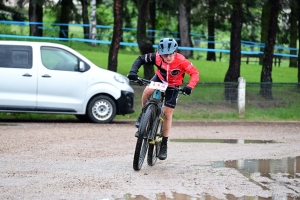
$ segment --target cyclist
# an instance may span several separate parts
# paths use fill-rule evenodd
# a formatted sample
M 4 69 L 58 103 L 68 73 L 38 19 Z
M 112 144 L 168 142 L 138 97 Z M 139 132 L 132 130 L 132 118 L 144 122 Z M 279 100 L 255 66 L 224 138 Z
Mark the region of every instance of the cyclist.
M 190 75 L 190 79 L 188 84 L 183 88 L 183 92 L 189 96 L 199 80 L 199 72 L 197 68 L 181 54 L 177 52 L 178 45 L 174 38 L 165 38 L 159 41 L 158 48 L 158 52 L 154 53 L 150 53 L 143 55 L 139 56 L 134 62 L 128 75 L 129 80 L 137 80 L 138 76 L 137 74 L 140 67 L 145 64 L 156 65 L 157 69 L 155 74 L 151 81 L 160 82 L 164 83 L 168 85 L 167 89 L 165 93 L 165 104 L 163 116 L 164 120 L 163 127 L 163 135 L 161 147 L 161 150 L 158 156 L 159 160 L 165 160 L 167 157 L 167 144 L 172 122 L 172 117 L 174 109 L 176 105 L 178 96 L 178 92 L 174 87 L 179 87 L 183 82 L 185 72 Z M 146 104 L 146 100 L 151 97 L 155 89 L 152 89 L 147 86 L 144 91 L 142 97 L 142 108 Z M 141 113 L 135 124 L 138 128 L 141 118 Z

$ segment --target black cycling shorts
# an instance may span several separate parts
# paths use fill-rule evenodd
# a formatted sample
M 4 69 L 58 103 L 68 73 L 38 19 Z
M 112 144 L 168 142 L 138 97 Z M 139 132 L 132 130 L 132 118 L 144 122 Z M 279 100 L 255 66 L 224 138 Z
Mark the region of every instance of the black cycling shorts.
M 178 99 L 179 91 L 177 90 L 173 87 L 167 87 L 166 91 L 165 92 L 165 101 L 164 105 L 167 107 L 175 109 L 176 105 Z M 151 81 L 158 82 L 162 82 L 156 74 L 151 80 Z

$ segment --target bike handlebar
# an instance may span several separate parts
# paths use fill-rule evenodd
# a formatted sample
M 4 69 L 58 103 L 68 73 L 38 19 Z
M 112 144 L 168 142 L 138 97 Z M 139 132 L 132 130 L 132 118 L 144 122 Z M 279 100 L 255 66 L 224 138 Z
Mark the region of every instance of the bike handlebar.
M 130 82 L 134 82 L 139 84 L 141 86 L 145 85 L 150 84 L 151 81 L 143 78 L 138 77 L 138 79 L 136 80 L 130 80 Z M 174 87 L 178 92 L 179 90 L 179 94 L 187 95 L 184 91 L 183 93 L 183 89 L 179 87 Z
M 130 82 L 134 82 L 139 84 L 140 86 L 150 84 L 151 81 L 146 79 L 140 78 L 138 76 L 137 80 L 130 80 Z

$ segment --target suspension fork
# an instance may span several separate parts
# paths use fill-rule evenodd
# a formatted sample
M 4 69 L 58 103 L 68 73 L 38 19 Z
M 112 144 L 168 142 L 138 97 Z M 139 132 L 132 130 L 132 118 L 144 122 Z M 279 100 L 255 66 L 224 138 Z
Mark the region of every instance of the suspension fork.
M 154 144 L 162 141 L 162 137 L 159 137 L 159 138 L 155 140 L 155 134 L 157 133 L 157 129 L 161 127 L 158 126 L 160 125 L 160 121 L 162 122 L 164 121 L 163 116 L 163 104 L 161 101 L 159 104 L 158 102 L 156 113 L 157 111 L 157 117 L 155 119 L 154 127 L 152 127 L 156 129 L 152 129 L 152 132 L 150 137 L 151 141 L 148 143 L 154 145 Z M 161 129 L 160 131 L 162 131 Z

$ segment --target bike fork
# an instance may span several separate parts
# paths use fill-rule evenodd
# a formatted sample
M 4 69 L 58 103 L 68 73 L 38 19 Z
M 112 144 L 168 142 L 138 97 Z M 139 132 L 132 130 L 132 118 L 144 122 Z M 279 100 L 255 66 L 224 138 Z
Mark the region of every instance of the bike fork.
M 157 139 L 155 139 L 155 135 L 153 135 L 151 141 L 150 140 L 149 144 L 153 145 L 157 143 L 162 142 L 162 135 Z M 160 116 L 158 120 L 162 121 L 163 122 L 164 121 L 162 117 Z M 156 134 L 155 132 L 154 134 Z

